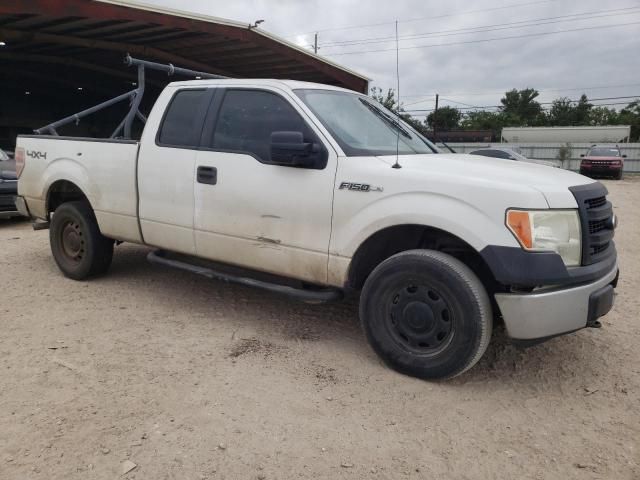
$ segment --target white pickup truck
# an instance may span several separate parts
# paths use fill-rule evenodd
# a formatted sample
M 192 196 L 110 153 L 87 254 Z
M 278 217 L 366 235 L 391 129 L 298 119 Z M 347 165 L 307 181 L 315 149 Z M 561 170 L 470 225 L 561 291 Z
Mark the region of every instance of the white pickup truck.
M 616 220 L 602 184 L 562 169 L 475 156 L 443 153 L 396 116 L 366 96 L 331 86 L 292 81 L 221 79 L 171 83 L 155 102 L 139 141 L 23 135 L 18 138 L 16 152 L 20 210 L 50 229 L 52 255 L 65 276 L 79 280 L 107 272 L 116 242 L 130 242 L 157 247 L 150 260 L 214 277 L 284 292 L 312 301 L 335 299 L 345 293 L 359 294 L 361 319 L 368 341 L 387 364 L 401 372 L 423 378 L 446 378 L 460 374 L 475 364 L 487 348 L 495 321 L 504 322 L 508 336 L 523 343 L 532 343 L 587 327 L 600 327 L 599 318 L 611 309 L 618 276 L 617 257 L 613 239 Z

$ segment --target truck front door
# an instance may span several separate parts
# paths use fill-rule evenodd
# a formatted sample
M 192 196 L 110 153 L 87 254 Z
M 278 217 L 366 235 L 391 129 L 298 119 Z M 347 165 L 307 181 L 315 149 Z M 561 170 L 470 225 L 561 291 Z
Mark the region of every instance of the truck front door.
M 214 89 L 196 88 L 181 89 L 167 88 L 158 100 L 146 126 L 142 137 L 138 164 L 139 214 L 141 228 L 144 240 L 148 244 L 174 251 L 190 254 L 196 254 L 193 226 L 194 216 L 194 183 L 196 155 L 200 140 L 205 116 L 214 92 Z M 164 113 L 156 112 L 156 108 L 161 109 L 166 106 Z
M 199 256 L 312 282 L 324 284 L 327 280 L 328 247 L 330 238 L 333 194 L 337 160 L 335 152 L 299 106 L 294 104 L 286 92 L 262 87 L 219 89 L 209 111 L 196 161 L 194 220 L 196 252 Z M 307 145 L 313 145 L 318 161 L 306 166 L 286 166 L 271 156 L 273 138 L 290 138 L 300 136 Z

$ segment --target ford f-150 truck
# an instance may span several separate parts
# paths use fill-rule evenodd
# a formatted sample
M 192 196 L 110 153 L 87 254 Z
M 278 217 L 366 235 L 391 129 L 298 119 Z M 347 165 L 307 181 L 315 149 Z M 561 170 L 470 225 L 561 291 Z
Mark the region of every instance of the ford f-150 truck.
M 107 272 L 117 242 L 131 242 L 155 247 L 150 260 L 215 277 L 288 293 L 310 301 L 334 299 L 346 293 L 359 296 L 361 324 L 371 345 L 386 363 L 401 372 L 423 378 L 448 378 L 466 371 L 480 359 L 489 343 L 495 321 L 504 322 L 509 337 L 526 344 L 601 324 L 597 320 L 611 309 L 619 271 L 613 238 L 616 220 L 604 186 L 584 176 L 551 167 L 461 154 L 444 154 L 394 114 L 366 96 L 331 86 L 294 81 L 207 79 L 172 83 L 161 93 L 148 117 L 140 140 L 105 140 L 47 135 L 22 135 L 17 140 L 18 207 L 42 228 L 49 227 L 52 254 L 63 274 L 78 281 Z

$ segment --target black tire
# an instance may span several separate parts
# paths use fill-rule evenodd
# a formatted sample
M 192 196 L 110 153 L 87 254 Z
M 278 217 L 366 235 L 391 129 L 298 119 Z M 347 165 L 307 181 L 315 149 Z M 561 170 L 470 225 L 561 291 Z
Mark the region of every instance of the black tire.
M 619 172 L 617 172 L 614 178 L 618 180 L 621 180 L 623 177 L 623 173 L 621 169 Z
M 102 235 L 99 230 L 95 216 L 91 208 L 86 202 L 77 201 L 60 204 L 53 214 L 50 226 L 50 245 L 53 256 L 58 266 L 66 277 L 76 280 L 81 280 L 103 274 L 107 271 L 111 263 L 113 255 L 114 241 Z
M 484 354 L 491 336 L 493 319 L 490 300 L 484 287 L 476 275 L 463 263 L 447 254 L 430 250 L 410 250 L 394 255 L 377 266 L 365 282 L 360 301 L 360 318 L 369 343 L 380 357 L 392 368 L 402 373 L 424 379 L 442 379 L 457 376 L 472 367 Z

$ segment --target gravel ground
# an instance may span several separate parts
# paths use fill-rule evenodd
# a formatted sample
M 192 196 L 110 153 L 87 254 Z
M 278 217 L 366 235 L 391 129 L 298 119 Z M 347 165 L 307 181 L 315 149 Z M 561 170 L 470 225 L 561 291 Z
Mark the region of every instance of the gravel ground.
M 599 330 L 584 330 L 523 351 L 508 344 L 499 328 L 486 355 L 475 368 L 451 382 L 430 383 L 402 376 L 384 367 L 366 344 L 358 323 L 355 303 L 311 306 L 245 287 L 233 286 L 147 264 L 145 247 L 120 245 L 110 275 L 87 283 L 63 279 L 50 256 L 47 231 L 34 232 L 26 222 L 0 221 L 0 457 L 1 479 L 185 479 L 259 479 L 294 478 L 399 479 L 577 478 L 640 479 L 640 296 L 640 266 L 637 247 L 640 243 L 640 177 L 617 182 L 606 182 L 620 220 L 617 241 L 622 271 L 616 305 Z

